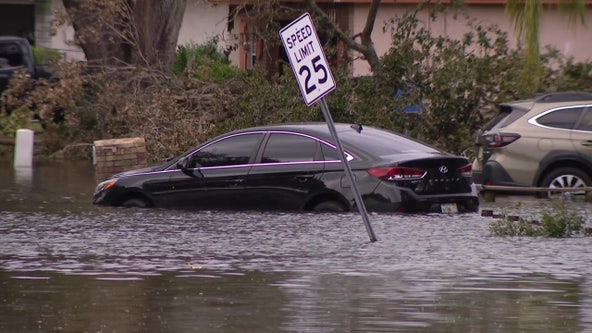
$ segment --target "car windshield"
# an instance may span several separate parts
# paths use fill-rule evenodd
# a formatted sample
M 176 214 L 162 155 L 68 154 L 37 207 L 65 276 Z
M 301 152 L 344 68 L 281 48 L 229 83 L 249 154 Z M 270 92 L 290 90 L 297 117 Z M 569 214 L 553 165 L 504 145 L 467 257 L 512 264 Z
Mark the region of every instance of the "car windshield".
M 435 148 L 430 147 L 415 141 L 412 139 L 386 131 L 368 128 L 364 128 L 360 133 L 354 130 L 341 132 L 339 134 L 340 138 L 343 138 L 344 142 L 350 143 L 356 147 L 370 154 L 378 156 L 386 156 L 395 154 L 414 153 L 420 152 L 427 153 L 439 153 L 440 151 Z

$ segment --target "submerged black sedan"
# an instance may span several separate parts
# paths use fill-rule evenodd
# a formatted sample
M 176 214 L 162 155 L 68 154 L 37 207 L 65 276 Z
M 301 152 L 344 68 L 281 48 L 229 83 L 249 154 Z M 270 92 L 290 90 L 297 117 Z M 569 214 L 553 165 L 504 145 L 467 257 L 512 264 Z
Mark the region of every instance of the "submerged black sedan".
M 211 139 L 162 165 L 120 173 L 97 185 L 93 198 L 93 204 L 101 205 L 219 210 L 346 211 L 356 211 L 354 192 L 326 123 L 300 123 L 263 126 L 234 131 Z M 480 203 L 471 182 L 471 164 L 466 158 L 450 154 L 390 131 L 362 125 L 336 124 L 337 132 L 361 195 L 368 211 L 383 212 L 476 212 Z

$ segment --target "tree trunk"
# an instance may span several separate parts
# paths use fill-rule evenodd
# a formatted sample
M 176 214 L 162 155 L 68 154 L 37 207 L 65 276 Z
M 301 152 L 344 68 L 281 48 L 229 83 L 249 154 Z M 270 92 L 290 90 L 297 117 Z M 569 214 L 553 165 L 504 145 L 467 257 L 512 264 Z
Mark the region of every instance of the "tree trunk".
M 179 32 L 181 27 L 186 6 L 186 0 L 137 0 L 135 6 L 134 15 L 138 33 L 138 55 L 139 57 L 138 62 L 143 59 L 147 66 L 156 65 L 161 68 L 169 70 L 172 67 L 175 55 Z
M 375 75 L 382 72 L 382 64 L 374 46 L 373 41 L 371 37 L 375 23 L 377 12 L 381 2 L 381 0 L 372 0 L 370 6 L 363 31 L 355 36 L 351 36 L 345 33 L 331 21 L 328 17 L 327 20 L 338 37 L 349 49 L 354 50 L 362 54 L 364 58 L 369 64 L 372 71 Z M 318 5 L 315 0 L 306 0 L 307 5 L 317 14 L 326 17 L 326 15 Z M 360 42 L 356 42 L 356 37 L 360 37 Z
M 178 37 L 186 5 L 186 0 L 121 0 L 113 1 L 91 0 L 62 0 L 75 30 L 77 39 L 89 62 L 94 64 L 116 66 L 137 66 L 170 71 L 174 59 Z

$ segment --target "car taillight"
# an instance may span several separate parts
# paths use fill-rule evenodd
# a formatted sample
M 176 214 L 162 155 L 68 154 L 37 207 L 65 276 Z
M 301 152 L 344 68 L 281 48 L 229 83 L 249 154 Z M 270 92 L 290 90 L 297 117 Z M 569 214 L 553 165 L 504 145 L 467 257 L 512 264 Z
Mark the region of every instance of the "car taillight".
M 489 134 L 482 135 L 488 147 L 496 148 L 497 147 L 503 147 L 515 141 L 520 138 L 520 134 L 510 133 L 495 133 Z
M 472 164 L 468 164 L 458 169 L 458 172 L 461 176 L 466 177 L 471 177 L 472 173 Z
M 417 180 L 423 178 L 427 173 L 427 171 L 419 169 L 400 167 L 382 167 L 369 169 L 366 171 L 371 175 L 386 181 L 396 181 L 413 180 Z

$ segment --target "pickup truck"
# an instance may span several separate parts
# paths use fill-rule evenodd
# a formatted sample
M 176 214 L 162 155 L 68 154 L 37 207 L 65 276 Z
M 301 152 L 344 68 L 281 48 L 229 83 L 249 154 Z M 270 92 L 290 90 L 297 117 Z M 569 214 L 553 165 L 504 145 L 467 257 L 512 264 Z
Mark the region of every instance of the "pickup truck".
M 9 80 L 16 71 L 21 70 L 26 70 L 31 77 L 35 79 L 43 77 L 48 77 L 49 73 L 44 70 L 44 66 L 36 65 L 35 62 L 31 46 L 27 39 L 19 37 L 7 36 L 0 36 L 0 95 L 7 88 Z

